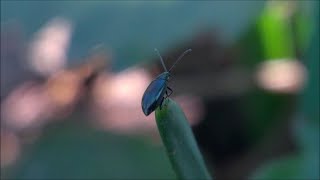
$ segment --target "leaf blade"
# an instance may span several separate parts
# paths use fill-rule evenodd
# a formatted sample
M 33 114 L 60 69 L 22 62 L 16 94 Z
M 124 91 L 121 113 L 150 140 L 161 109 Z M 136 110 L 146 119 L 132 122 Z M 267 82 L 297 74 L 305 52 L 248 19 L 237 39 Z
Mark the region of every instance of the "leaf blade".
M 173 168 L 176 174 L 179 179 L 212 179 L 209 174 L 207 170 L 201 154 L 199 150 L 191 129 L 185 116 L 182 110 L 179 105 L 169 98 L 162 108 L 163 109 L 157 108 L 155 113 L 157 125 L 164 145 Z

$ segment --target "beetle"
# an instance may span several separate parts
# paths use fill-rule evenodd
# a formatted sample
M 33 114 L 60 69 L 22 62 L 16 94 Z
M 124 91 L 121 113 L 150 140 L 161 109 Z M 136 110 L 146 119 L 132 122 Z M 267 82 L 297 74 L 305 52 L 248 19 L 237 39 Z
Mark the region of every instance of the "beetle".
M 189 49 L 184 52 L 180 56 L 168 71 L 160 54 L 158 50 L 156 48 L 155 50 L 159 57 L 163 67 L 165 71 L 156 77 L 149 85 L 145 91 L 143 95 L 141 104 L 142 106 L 143 113 L 147 116 L 151 113 L 158 107 L 160 106 L 160 110 L 161 109 L 163 101 L 170 96 L 173 92 L 173 91 L 167 84 L 170 79 L 171 74 L 170 73 L 173 68 L 182 57 L 186 55 L 189 52 L 193 50 Z

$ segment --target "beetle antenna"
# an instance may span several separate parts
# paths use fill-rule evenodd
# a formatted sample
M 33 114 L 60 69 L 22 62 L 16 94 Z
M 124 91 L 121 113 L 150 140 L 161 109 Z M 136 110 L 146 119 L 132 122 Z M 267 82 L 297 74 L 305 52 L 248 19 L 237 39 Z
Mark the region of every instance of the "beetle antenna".
M 153 50 L 155 50 L 160 58 L 160 60 L 165 71 L 168 72 L 168 70 L 167 70 L 163 60 L 158 50 L 156 48 Z
M 178 62 L 178 61 L 182 59 L 182 57 L 186 55 L 188 53 L 192 51 L 192 49 L 189 49 L 187 50 L 180 55 L 180 56 L 176 61 L 171 67 L 168 72 L 170 72 Z

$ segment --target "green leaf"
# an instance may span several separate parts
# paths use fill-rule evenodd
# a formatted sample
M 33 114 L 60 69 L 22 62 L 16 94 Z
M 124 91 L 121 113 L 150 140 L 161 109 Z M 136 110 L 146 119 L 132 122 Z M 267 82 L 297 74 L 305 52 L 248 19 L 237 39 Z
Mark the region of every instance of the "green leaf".
M 155 146 L 147 139 L 140 137 L 131 135 L 130 137 L 113 134 L 88 127 L 87 124 L 83 123 L 84 119 L 72 117 L 76 119 L 66 119 L 59 123 L 50 126 L 44 130 L 42 135 L 33 146 L 21 153 L 21 157 L 15 166 L 4 177 L 4 179 L 97 179 L 173 179 L 175 176 L 174 172 L 170 167 L 170 163 L 164 152 L 164 148 Z M 3 172 L 1 168 L 1 177 Z
M 304 5 L 305 2 L 283 1 L 267 1 L 265 8 L 257 19 L 257 21 L 241 39 L 236 46 L 240 48 L 240 56 L 241 62 L 240 66 L 245 65 L 245 68 L 254 75 L 255 75 L 258 66 L 265 61 L 271 61 L 280 59 L 293 60 L 297 59 L 296 52 L 304 50 L 306 45 L 304 45 L 310 36 L 305 34 L 309 31 L 310 21 L 301 21 L 305 19 L 301 16 L 307 12 L 299 6 L 295 9 L 290 8 L 295 4 Z M 296 94 L 282 93 L 268 91 L 258 86 L 252 81 L 253 87 L 243 96 L 242 104 L 243 102 L 242 110 L 247 121 L 248 132 L 250 140 L 249 141 L 254 145 L 260 141 L 266 134 L 273 133 L 273 128 L 283 123 L 283 117 L 294 104 L 296 98 Z M 297 35 L 304 37 L 304 41 L 297 39 Z M 307 32 L 295 32 L 297 29 L 298 24 L 300 31 L 307 31 Z
M 309 75 L 308 84 L 303 93 L 301 94 L 299 107 L 294 124 L 293 128 L 292 130 L 299 148 L 299 151 L 287 156 L 262 165 L 251 177 L 251 179 L 320 179 L 320 174 L 319 170 L 320 166 L 320 150 L 319 139 L 320 135 L 319 122 L 319 38 L 320 30 L 318 25 L 314 27 L 313 37 L 309 49 L 306 53 L 307 62 L 306 63 Z M 314 24 L 319 24 L 319 1 L 316 1 L 312 4 L 315 9 L 314 16 Z
M 199 150 L 191 129 L 185 116 L 182 110 L 179 105 L 172 100 L 168 99 L 162 109 L 158 108 L 155 113 L 157 125 L 164 145 L 174 170 L 179 179 L 211 179 L 211 178 L 207 170 L 201 154 Z
M 291 2 L 281 1 L 279 2 L 269 2 L 267 7 L 263 13 L 261 17 L 258 25 L 260 28 L 261 37 L 264 48 L 264 53 L 267 60 L 279 58 L 295 58 L 294 47 L 293 36 L 291 28 L 292 28 L 289 20 L 293 18 L 289 14 L 289 5 L 294 4 Z

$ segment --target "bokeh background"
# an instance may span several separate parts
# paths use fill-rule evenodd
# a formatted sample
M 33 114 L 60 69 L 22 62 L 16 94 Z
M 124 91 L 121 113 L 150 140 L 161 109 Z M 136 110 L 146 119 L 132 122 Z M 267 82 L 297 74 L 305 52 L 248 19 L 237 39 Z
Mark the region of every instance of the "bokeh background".
M 319 2 L 310 0 L 292 1 L 258 1 L 167 1 L 162 2 L 128 1 L 1 1 L 1 178 L 34 179 L 64 178 L 141 179 L 171 179 L 175 178 L 157 130 L 153 114 L 145 118 L 141 109 L 141 96 L 148 85 L 163 69 L 154 48 L 158 48 L 169 68 L 184 50 L 191 48 L 192 52 L 183 58 L 172 72 L 173 77 L 170 84 L 174 91 L 172 97 L 183 107 L 210 172 L 216 179 L 275 179 L 284 178 L 319 179 L 319 9 Z

